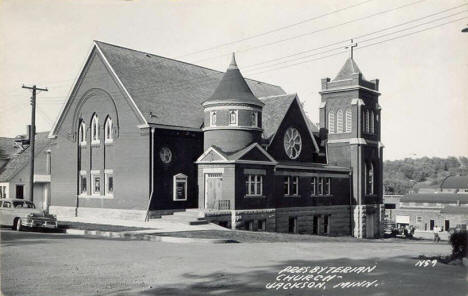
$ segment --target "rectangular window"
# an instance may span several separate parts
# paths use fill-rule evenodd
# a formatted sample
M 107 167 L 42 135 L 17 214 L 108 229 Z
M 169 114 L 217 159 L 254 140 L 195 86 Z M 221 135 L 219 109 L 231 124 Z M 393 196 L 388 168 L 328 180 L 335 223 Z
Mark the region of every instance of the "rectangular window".
M 252 115 L 252 126 L 255 127 L 259 127 L 258 120 L 258 113 L 257 111 L 253 111 L 251 117 Z
M 236 110 L 233 110 L 229 111 L 229 124 L 232 125 L 237 125 L 238 123 L 238 111 Z
M 173 177 L 173 182 L 174 186 L 173 191 L 173 200 L 176 201 L 183 201 L 187 200 L 187 183 L 188 179 L 186 175 L 182 174 L 178 174 Z
M 87 195 L 87 178 L 86 171 L 80 171 L 80 195 Z
M 283 184 L 284 192 L 283 190 L 285 196 L 290 195 L 290 190 L 289 186 L 290 182 L 290 177 L 285 177 L 284 180 L 284 186 Z
M 248 174 L 246 180 L 246 194 L 250 196 L 262 196 L 263 194 L 263 176 L 261 175 L 256 175 Z
M 262 219 L 264 220 L 258 220 L 258 228 L 257 226 L 258 231 L 266 231 L 266 219 Z
M 100 172 L 98 171 L 91 171 L 91 180 L 92 184 L 91 185 L 92 195 L 100 195 L 101 185 L 101 179 Z
M 292 187 L 292 195 L 299 195 L 299 178 L 298 176 L 294 176 L 293 178 Z
M 24 199 L 24 185 L 16 185 L 16 199 Z
M 324 193 L 324 181 L 322 177 L 319 177 L 318 180 L 318 195 L 323 195 Z
M 105 183 L 106 181 L 105 188 L 105 195 L 113 196 L 113 171 L 111 170 L 106 170 L 105 173 Z
M 292 177 L 285 177 L 284 180 L 284 195 L 287 196 L 298 196 L 299 194 L 299 178 L 298 176 L 294 176 Z
M 311 182 L 311 196 L 315 196 L 317 193 L 316 186 L 317 188 L 317 177 L 312 177 Z
M 214 111 L 210 112 L 210 126 L 216 126 L 216 112 L 212 112 Z
M 420 222 L 418 223 L 422 222 L 422 217 L 421 216 L 417 216 L 416 218 L 417 222 Z
M 331 193 L 331 179 L 329 178 L 324 178 L 325 183 L 324 186 L 324 195 L 330 195 Z
M 8 196 L 8 185 L 6 184 L 4 185 L 0 185 L 0 198 L 7 198 Z

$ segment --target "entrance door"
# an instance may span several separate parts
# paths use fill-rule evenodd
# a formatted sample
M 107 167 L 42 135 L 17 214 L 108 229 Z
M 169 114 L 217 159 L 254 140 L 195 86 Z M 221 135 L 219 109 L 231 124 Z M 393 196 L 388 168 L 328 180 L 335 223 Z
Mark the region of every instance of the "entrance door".
M 16 199 L 24 199 L 24 185 L 16 185 Z
M 450 221 L 449 220 L 445 220 L 445 225 L 443 226 L 445 226 L 444 230 L 447 231 L 449 231 L 450 225 Z
M 289 217 L 289 225 L 288 229 L 289 233 L 297 233 L 297 217 Z
M 374 238 L 375 236 L 375 214 L 368 214 L 366 218 L 366 238 Z
M 205 177 L 205 208 L 210 209 L 218 209 L 219 205 L 218 205 L 220 200 L 222 200 L 222 174 L 218 173 L 220 174 L 206 174 Z
M 430 229 L 428 230 L 432 231 L 433 230 L 435 225 L 435 221 L 434 220 L 430 220 Z
M 315 215 L 313 217 L 313 225 L 312 234 L 318 235 L 316 234 L 318 234 L 319 226 L 319 217 Z

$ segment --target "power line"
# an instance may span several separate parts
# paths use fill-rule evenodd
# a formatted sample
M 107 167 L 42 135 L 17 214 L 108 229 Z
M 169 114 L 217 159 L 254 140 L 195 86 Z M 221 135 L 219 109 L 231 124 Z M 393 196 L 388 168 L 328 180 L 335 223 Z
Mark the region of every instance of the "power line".
M 367 45 L 359 47 L 356 49 L 358 50 L 383 43 L 394 40 L 409 36 L 426 31 L 436 28 L 468 18 L 468 17 L 463 17 L 448 22 L 427 28 L 417 31 L 399 36 L 381 41 Z M 340 54 L 345 52 L 344 50 L 343 52 L 330 55 L 314 59 L 308 60 L 298 63 L 293 64 L 264 71 L 254 73 L 250 73 L 250 75 L 255 75 L 269 72 L 282 69 L 307 63 L 314 61 L 323 59 Z
M 304 37 L 312 35 L 317 33 L 322 32 L 342 26 L 357 22 L 394 11 L 411 6 L 412 6 L 428 0 L 419 0 L 414 2 L 413 2 L 399 6 L 394 8 L 388 9 L 372 14 L 362 17 L 357 18 L 335 25 L 330 26 L 313 31 L 304 33 L 290 37 L 254 46 L 244 49 L 240 49 L 235 52 L 244 52 L 265 47 Z M 194 62 L 198 62 L 216 58 L 228 55 L 229 53 L 218 55 L 196 60 Z
M 366 0 L 353 5 L 348 6 L 343 8 L 337 9 L 327 13 L 306 19 L 298 22 L 261 33 L 255 34 L 247 37 L 232 41 L 220 44 L 207 48 L 188 53 L 177 57 L 176 58 L 184 57 L 208 51 L 225 46 L 230 45 L 249 40 L 277 32 L 296 26 L 312 21 L 325 17 L 330 15 L 362 5 L 376 0 Z
M 451 10 L 457 9 L 464 6 L 468 5 L 467 3 L 461 5 L 450 8 L 418 18 L 407 21 L 399 24 L 384 28 L 379 30 L 364 34 L 351 37 L 350 39 L 360 39 L 360 38 L 372 35 L 395 28 L 427 18 L 444 13 Z M 289 55 L 268 60 L 248 65 L 243 67 L 243 69 L 247 69 L 255 66 L 265 64 L 271 62 L 275 62 L 279 60 L 300 55 L 306 53 L 329 47 L 347 42 L 350 40 L 348 39 L 343 40 L 328 44 L 318 47 Z
M 360 43 L 369 41 L 381 38 L 398 33 L 416 28 L 422 26 L 439 21 L 444 19 L 464 13 L 468 12 L 468 9 L 463 11 L 459 12 L 449 15 L 442 17 L 406 28 L 396 31 L 385 34 L 370 38 L 360 41 Z M 303 56 L 298 58 L 285 61 L 268 65 L 259 66 L 255 67 L 254 66 L 255 70 L 261 68 L 266 68 L 295 61 L 318 55 L 329 52 L 335 51 L 343 47 L 334 48 L 329 50 L 320 52 L 315 54 Z M 368 34 L 360 35 L 362 36 L 367 36 L 375 34 L 373 32 Z M 353 37 L 350 39 L 356 40 L 361 36 Z M 401 25 L 393 26 L 391 27 L 394 28 Z M 380 32 L 388 29 L 382 29 L 384 30 L 379 30 Z

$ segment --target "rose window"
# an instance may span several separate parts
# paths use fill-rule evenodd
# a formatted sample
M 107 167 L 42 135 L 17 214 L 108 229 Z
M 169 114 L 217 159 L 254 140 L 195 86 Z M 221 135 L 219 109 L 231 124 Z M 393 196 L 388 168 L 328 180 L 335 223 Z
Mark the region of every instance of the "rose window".
M 290 159 L 294 159 L 298 158 L 301 152 L 302 148 L 302 142 L 300 134 L 298 130 L 292 127 L 291 127 L 286 130 L 286 132 L 284 138 L 284 148 L 286 153 Z

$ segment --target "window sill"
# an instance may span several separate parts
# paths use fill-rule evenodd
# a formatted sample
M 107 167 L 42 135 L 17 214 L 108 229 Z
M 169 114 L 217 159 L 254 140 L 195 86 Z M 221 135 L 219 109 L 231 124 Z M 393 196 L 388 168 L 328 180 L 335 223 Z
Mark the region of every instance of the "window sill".
M 106 139 L 104 143 L 106 145 L 112 145 L 113 143 L 113 139 Z
M 85 140 L 84 142 L 80 142 L 79 145 L 81 147 L 86 147 L 87 143 Z
M 330 194 L 318 194 L 314 195 L 311 195 L 311 197 L 331 197 L 334 195 Z
M 266 196 L 264 195 L 245 195 L 244 198 L 266 198 Z
M 79 195 L 79 198 L 88 199 L 113 199 L 113 195 Z
M 300 195 L 284 195 L 284 197 L 301 198 L 300 197 L 302 196 Z
M 186 198 L 184 199 L 174 199 L 172 200 L 177 202 L 178 201 L 185 201 L 189 200 Z
M 91 146 L 100 146 L 101 142 L 99 140 L 97 141 L 93 141 L 91 142 Z

